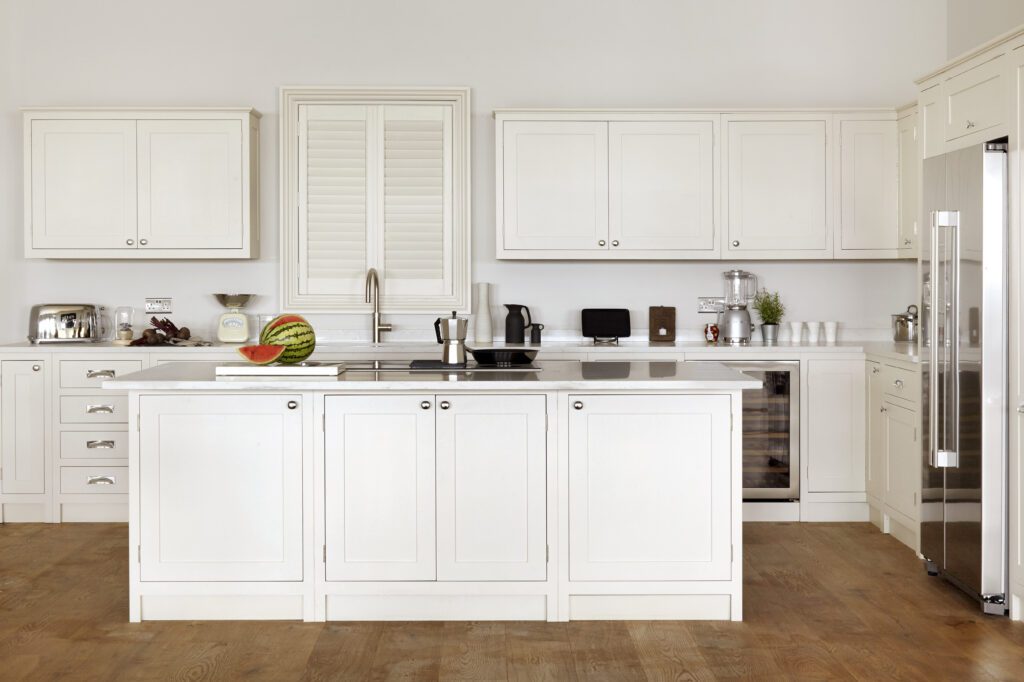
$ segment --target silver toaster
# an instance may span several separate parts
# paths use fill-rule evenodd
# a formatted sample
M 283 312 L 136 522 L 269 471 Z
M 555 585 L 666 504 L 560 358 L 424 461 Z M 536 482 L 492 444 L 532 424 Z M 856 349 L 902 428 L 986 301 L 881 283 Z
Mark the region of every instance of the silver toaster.
M 105 323 L 102 313 L 103 307 L 90 304 L 41 304 L 32 307 L 30 315 L 28 339 L 31 343 L 88 343 L 101 341 L 106 334 Z

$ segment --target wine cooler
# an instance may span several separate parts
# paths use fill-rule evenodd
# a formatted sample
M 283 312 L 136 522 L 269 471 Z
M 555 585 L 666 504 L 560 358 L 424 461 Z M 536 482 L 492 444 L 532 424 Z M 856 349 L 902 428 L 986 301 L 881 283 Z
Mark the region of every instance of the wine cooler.
M 742 422 L 743 448 L 743 499 L 748 500 L 794 500 L 799 498 L 799 361 L 781 361 L 777 362 L 721 362 L 762 382 L 761 389 L 748 389 L 743 391 Z

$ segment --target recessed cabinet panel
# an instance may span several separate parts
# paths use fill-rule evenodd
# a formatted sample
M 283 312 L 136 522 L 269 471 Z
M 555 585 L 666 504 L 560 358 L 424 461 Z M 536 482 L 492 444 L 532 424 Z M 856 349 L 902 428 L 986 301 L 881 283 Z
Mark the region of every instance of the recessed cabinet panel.
M 1006 62 L 1005 57 L 999 56 L 953 77 L 943 84 L 946 101 L 946 118 L 945 139 L 951 141 L 976 135 L 1000 125 L 1007 119 L 1007 105 L 1004 70 Z
M 141 575 L 142 581 L 302 581 L 302 459 L 303 445 L 301 397 L 281 395 L 179 395 L 140 397 L 139 475 L 141 488 L 151 494 L 142 496 L 140 514 Z
M 791 252 L 791 257 L 831 257 L 830 223 L 828 211 L 829 180 L 826 142 L 830 127 L 826 120 L 730 120 L 725 123 L 728 149 L 726 177 L 727 253 L 736 256 L 749 253 L 762 257 Z
M 864 365 L 862 361 L 838 360 L 812 360 L 807 362 L 807 420 L 808 442 L 806 451 L 810 453 L 807 464 L 808 492 L 865 492 L 865 425 L 864 421 L 865 387 Z
M 326 400 L 325 460 L 326 580 L 435 580 L 435 520 L 434 411 L 431 400 L 416 396 L 328 396 Z
M 840 130 L 840 212 L 840 248 L 844 251 L 863 251 L 896 250 L 898 246 L 898 147 L 897 126 L 894 121 L 843 120 L 838 123 Z
M 729 580 L 731 573 L 730 543 L 731 442 L 718 435 L 729 432 L 730 404 L 729 396 L 631 395 L 577 395 L 569 397 L 569 574 L 571 580 Z
M 546 458 L 545 401 L 544 396 L 494 395 L 483 396 L 453 395 L 438 396 L 437 427 L 437 579 L 442 580 L 543 580 L 546 576 Z
M 918 115 L 916 111 L 898 119 L 899 187 L 899 212 L 898 247 L 903 257 L 914 257 L 918 253 L 919 243 L 918 238 L 921 206 L 920 201 L 920 187 L 921 153 L 918 134 Z
M 47 397 L 45 363 L 41 361 L 4 360 L 0 365 L 0 459 L 3 474 L 0 487 L 3 493 L 45 493 L 45 480 L 46 443 L 47 439 L 46 408 Z
M 886 438 L 884 398 L 880 363 L 868 361 L 866 365 L 866 376 L 868 397 L 867 408 L 867 425 L 868 429 L 867 448 L 866 488 L 869 499 L 879 505 L 885 500 L 886 472 Z
M 887 401 L 884 406 L 885 426 L 885 441 L 887 456 L 887 469 L 885 499 L 887 505 L 914 522 L 919 521 L 918 506 L 918 497 L 922 465 L 918 435 L 918 414 L 906 407 Z
M 30 172 L 26 174 L 31 214 L 31 247 L 37 249 L 132 249 L 136 235 L 136 122 L 132 120 L 35 120 L 31 122 L 30 148 L 24 152 L 31 157 Z
M 608 124 L 604 122 L 554 121 L 505 121 L 502 128 L 504 156 L 502 199 L 503 205 L 504 245 L 505 249 L 554 250 L 608 250 Z
M 242 122 L 238 120 L 144 120 L 138 122 L 138 232 L 140 249 L 183 249 L 214 248 L 237 249 L 243 246 L 243 175 Z
M 674 122 L 609 122 L 609 244 L 613 250 L 715 250 L 714 185 L 714 125 L 712 121 L 678 121 Z

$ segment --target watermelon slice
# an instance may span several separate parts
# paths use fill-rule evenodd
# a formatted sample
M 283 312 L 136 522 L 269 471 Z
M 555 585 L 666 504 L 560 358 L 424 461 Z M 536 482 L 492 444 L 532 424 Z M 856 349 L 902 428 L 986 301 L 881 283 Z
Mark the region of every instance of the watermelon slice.
M 258 365 L 267 365 L 277 361 L 286 350 L 286 346 L 280 345 L 252 345 L 240 347 L 238 351 L 243 357 L 251 363 Z

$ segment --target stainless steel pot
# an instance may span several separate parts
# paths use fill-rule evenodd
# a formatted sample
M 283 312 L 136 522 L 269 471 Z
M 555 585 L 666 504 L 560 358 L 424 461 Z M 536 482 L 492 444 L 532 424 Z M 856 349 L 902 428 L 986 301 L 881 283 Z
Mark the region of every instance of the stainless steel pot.
M 892 315 L 893 337 L 895 342 L 904 342 L 913 343 L 917 342 L 920 328 L 920 320 L 917 306 L 912 304 L 908 307 L 906 312 Z

